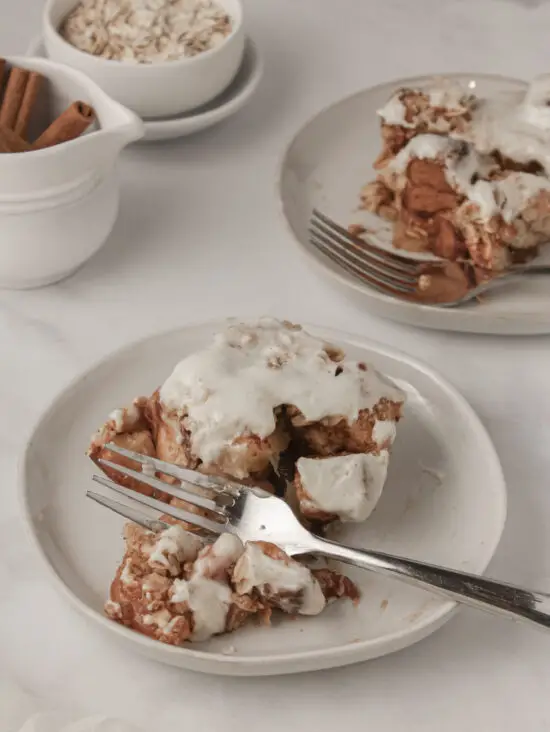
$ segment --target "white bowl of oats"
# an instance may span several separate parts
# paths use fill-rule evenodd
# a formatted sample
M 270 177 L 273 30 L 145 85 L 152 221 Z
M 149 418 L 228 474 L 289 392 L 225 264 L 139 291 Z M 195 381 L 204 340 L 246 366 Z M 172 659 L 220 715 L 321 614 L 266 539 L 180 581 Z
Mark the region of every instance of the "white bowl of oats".
M 240 0 L 47 0 L 43 16 L 43 29 L 46 52 L 51 59 L 82 71 L 103 88 L 106 93 L 144 118 L 165 118 L 187 112 L 211 101 L 230 84 L 240 67 L 244 55 L 245 38 Z

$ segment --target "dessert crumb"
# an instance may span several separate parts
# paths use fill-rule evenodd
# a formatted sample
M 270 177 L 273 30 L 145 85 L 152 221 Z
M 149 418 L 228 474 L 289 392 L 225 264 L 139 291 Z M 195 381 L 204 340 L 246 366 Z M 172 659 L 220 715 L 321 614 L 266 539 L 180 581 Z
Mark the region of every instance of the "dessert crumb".
M 348 227 L 348 232 L 353 236 L 359 236 L 363 234 L 367 232 L 367 228 L 360 224 L 350 224 Z

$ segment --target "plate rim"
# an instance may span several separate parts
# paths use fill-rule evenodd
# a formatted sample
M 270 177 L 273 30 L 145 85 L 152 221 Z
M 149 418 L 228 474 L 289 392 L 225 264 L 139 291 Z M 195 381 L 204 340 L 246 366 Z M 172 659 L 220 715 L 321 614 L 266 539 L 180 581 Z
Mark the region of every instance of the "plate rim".
M 426 82 L 438 75 L 453 79 L 468 77 L 506 83 L 527 87 L 528 83 L 522 79 L 506 75 L 464 71 L 410 76 L 387 81 L 357 90 L 323 106 L 303 120 L 284 148 L 278 161 L 275 183 L 275 191 L 278 213 L 290 238 L 303 257 L 330 279 L 371 302 L 366 307 L 376 315 L 423 328 L 464 332 L 505 335 L 536 335 L 550 333 L 550 310 L 546 316 L 538 310 L 485 316 L 475 307 L 455 308 L 445 308 L 419 303 L 412 303 L 389 296 L 370 288 L 341 269 L 331 266 L 328 261 L 305 246 L 295 232 L 289 218 L 283 192 L 283 183 L 288 166 L 288 160 L 292 149 L 301 134 L 320 117 L 338 106 L 367 93 L 394 89 L 409 84 Z M 386 309 L 384 313 L 379 312 L 381 307 Z
M 18 460 L 16 485 L 18 502 L 25 533 L 53 586 L 86 619 L 92 621 L 115 640 L 124 641 L 137 652 L 173 666 L 220 675 L 275 675 L 325 669 L 348 665 L 391 653 L 412 645 L 436 631 L 456 613 L 460 606 L 455 601 L 443 600 L 427 618 L 399 631 L 374 639 L 323 649 L 286 653 L 274 658 L 266 655 L 244 657 L 198 650 L 188 646 L 176 647 L 160 643 L 113 622 L 78 597 L 58 574 L 42 546 L 39 536 L 39 526 L 34 519 L 28 496 L 28 465 L 32 446 L 44 424 L 60 405 L 90 375 L 116 358 L 147 342 L 174 336 L 186 331 L 220 328 L 228 322 L 227 318 L 215 318 L 205 321 L 198 321 L 165 330 L 149 333 L 109 351 L 78 372 L 66 385 L 58 390 L 34 422 Z M 303 327 L 340 342 L 361 347 L 402 362 L 425 375 L 451 398 L 477 433 L 478 440 L 495 473 L 495 486 L 498 482 L 499 513 L 496 533 L 491 543 L 484 543 L 484 553 L 475 571 L 483 576 L 500 543 L 505 526 L 507 513 L 507 488 L 502 466 L 496 449 L 487 430 L 469 402 L 445 377 L 425 363 L 399 350 L 363 336 L 333 328 L 303 322 Z M 184 663 L 172 662 L 171 658 L 184 659 Z

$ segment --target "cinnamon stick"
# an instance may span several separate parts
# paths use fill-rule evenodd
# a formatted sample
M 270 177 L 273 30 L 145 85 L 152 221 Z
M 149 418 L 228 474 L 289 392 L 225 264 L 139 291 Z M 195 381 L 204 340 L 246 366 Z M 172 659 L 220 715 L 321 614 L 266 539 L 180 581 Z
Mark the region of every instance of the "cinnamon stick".
M 27 135 L 27 130 L 35 103 L 43 80 L 40 73 L 32 71 L 29 75 L 14 127 L 14 131 L 25 140 Z
M 95 113 L 92 107 L 81 101 L 77 101 L 70 105 L 45 131 L 33 144 L 33 149 L 40 149 L 45 148 L 69 141 L 78 137 L 91 125 L 95 118 Z
M 0 125 L 0 153 L 18 153 L 27 152 L 32 149 L 30 144 L 25 141 L 11 129 L 2 127 Z
M 24 69 L 13 67 L 10 71 L 0 111 L 0 125 L 7 129 L 14 129 L 21 105 L 29 76 L 29 72 Z

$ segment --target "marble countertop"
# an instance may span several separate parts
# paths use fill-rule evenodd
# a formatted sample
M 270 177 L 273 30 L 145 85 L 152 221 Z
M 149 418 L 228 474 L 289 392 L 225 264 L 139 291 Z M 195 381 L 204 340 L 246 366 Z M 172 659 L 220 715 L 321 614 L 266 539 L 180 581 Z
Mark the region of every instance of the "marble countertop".
M 160 666 L 125 653 L 78 617 L 50 587 L 21 530 L 15 489 L 17 457 L 39 411 L 70 378 L 116 346 L 161 328 L 226 315 L 272 314 L 358 332 L 406 350 L 442 371 L 468 398 L 488 428 L 501 457 L 509 487 L 509 521 L 491 570 L 497 577 L 550 590 L 550 408 L 550 351 L 548 338 L 493 338 L 419 331 L 374 318 L 325 285 L 296 254 L 280 221 L 274 196 L 275 170 L 284 144 L 300 123 L 317 109 L 354 90 L 399 76 L 442 71 L 476 70 L 525 77 L 547 71 L 550 3 L 504 0 L 245 0 L 248 28 L 266 58 L 266 74 L 261 90 L 245 110 L 218 128 L 179 142 L 134 147 L 126 151 L 121 162 L 123 189 L 120 217 L 108 246 L 75 276 L 55 287 L 29 292 L 0 291 L 0 473 L 2 477 L 2 508 L 0 518 L 0 670 L 51 704 L 64 704 L 123 717 L 146 728 L 220 730 L 308 728 L 322 730 L 368 727 L 379 730 L 435 731 L 550 729 L 550 639 L 530 629 L 465 610 L 431 638 L 401 653 L 355 667 L 295 677 L 244 679 L 210 678 Z M 40 4 L 35 0 L 0 0 L 2 53 L 22 52 L 39 27 Z

